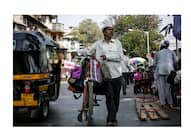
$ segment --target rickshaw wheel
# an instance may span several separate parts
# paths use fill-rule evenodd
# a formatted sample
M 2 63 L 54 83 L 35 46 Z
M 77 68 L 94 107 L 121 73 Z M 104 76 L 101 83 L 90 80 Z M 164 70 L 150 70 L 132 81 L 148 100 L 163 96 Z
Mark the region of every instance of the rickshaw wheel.
M 43 119 L 47 118 L 49 113 L 49 102 L 47 101 L 43 102 L 42 102 L 40 106 L 40 112 L 39 115 L 40 113 L 40 118 Z

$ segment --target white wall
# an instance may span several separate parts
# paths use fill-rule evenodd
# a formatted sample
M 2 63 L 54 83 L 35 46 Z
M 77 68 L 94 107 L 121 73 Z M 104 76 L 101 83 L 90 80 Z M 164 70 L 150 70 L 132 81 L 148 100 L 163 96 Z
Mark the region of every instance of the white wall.
M 173 16 L 171 15 L 160 15 L 160 17 L 158 18 L 162 19 L 161 24 L 159 26 L 159 31 L 164 27 L 169 24 L 173 24 Z M 169 48 L 171 50 L 176 50 L 176 38 L 173 36 L 172 29 L 169 35 L 168 33 L 164 40 L 169 40 L 170 43 Z M 181 48 L 181 41 L 178 40 L 178 48 Z M 161 32 L 162 35 L 165 35 L 165 32 Z

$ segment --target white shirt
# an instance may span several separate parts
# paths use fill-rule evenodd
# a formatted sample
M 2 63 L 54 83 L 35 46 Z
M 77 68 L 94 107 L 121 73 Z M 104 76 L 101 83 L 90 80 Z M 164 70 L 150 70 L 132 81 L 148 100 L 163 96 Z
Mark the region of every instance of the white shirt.
M 148 60 L 148 65 L 149 67 L 153 66 L 153 61 L 152 57 L 149 57 Z
M 96 59 L 100 61 L 101 62 L 103 62 L 101 56 L 104 55 L 106 56 L 107 60 L 108 61 L 104 61 L 107 65 L 109 68 L 111 75 L 112 79 L 120 77 L 122 74 L 122 70 L 121 63 L 122 55 L 123 55 L 121 43 L 119 40 L 115 39 L 111 39 L 109 43 L 107 43 L 103 40 L 100 40 L 96 42 L 91 46 L 87 48 L 86 48 L 79 53 L 86 54 L 93 54 L 91 53 L 96 52 Z M 114 60 L 119 62 L 117 62 L 109 61 L 110 60 Z
M 176 72 L 176 76 L 174 80 L 174 83 L 177 84 L 180 80 L 181 82 L 181 71 L 180 70 Z
M 159 51 L 155 56 L 154 61 L 154 65 L 156 66 L 156 70 L 158 70 L 158 74 L 162 75 L 166 75 L 170 74 L 171 71 L 174 70 L 174 65 L 177 61 L 177 58 L 174 52 L 168 49 L 163 49 Z
M 121 63 L 122 67 L 122 72 L 125 73 L 130 72 L 129 68 L 127 67 L 130 66 L 129 63 L 129 58 L 126 56 L 124 55 L 123 54 Z
M 153 66 L 153 61 L 154 63 L 153 57 L 152 59 L 151 54 L 147 54 L 148 63 L 147 61 L 147 63 L 149 67 Z

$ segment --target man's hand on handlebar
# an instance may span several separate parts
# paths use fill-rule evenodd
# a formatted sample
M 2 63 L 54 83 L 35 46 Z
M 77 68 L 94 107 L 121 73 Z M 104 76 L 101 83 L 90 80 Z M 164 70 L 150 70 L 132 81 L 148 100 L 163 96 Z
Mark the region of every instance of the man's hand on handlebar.
M 99 57 L 102 57 L 102 60 L 106 60 L 110 62 L 120 62 L 122 60 L 119 58 L 108 58 L 104 55 L 103 55 Z
M 101 55 L 100 58 L 101 56 L 103 60 L 106 60 L 107 59 L 105 55 Z

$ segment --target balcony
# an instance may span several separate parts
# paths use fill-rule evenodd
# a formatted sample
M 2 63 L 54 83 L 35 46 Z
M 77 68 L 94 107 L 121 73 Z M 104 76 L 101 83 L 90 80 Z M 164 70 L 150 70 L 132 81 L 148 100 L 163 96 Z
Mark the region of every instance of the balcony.
M 53 23 L 52 27 L 52 31 L 55 32 L 59 32 L 63 33 L 64 31 L 64 25 L 60 23 Z
M 27 25 L 23 23 L 23 16 L 21 15 L 14 15 L 13 18 L 13 22 L 21 25 L 25 26 Z

